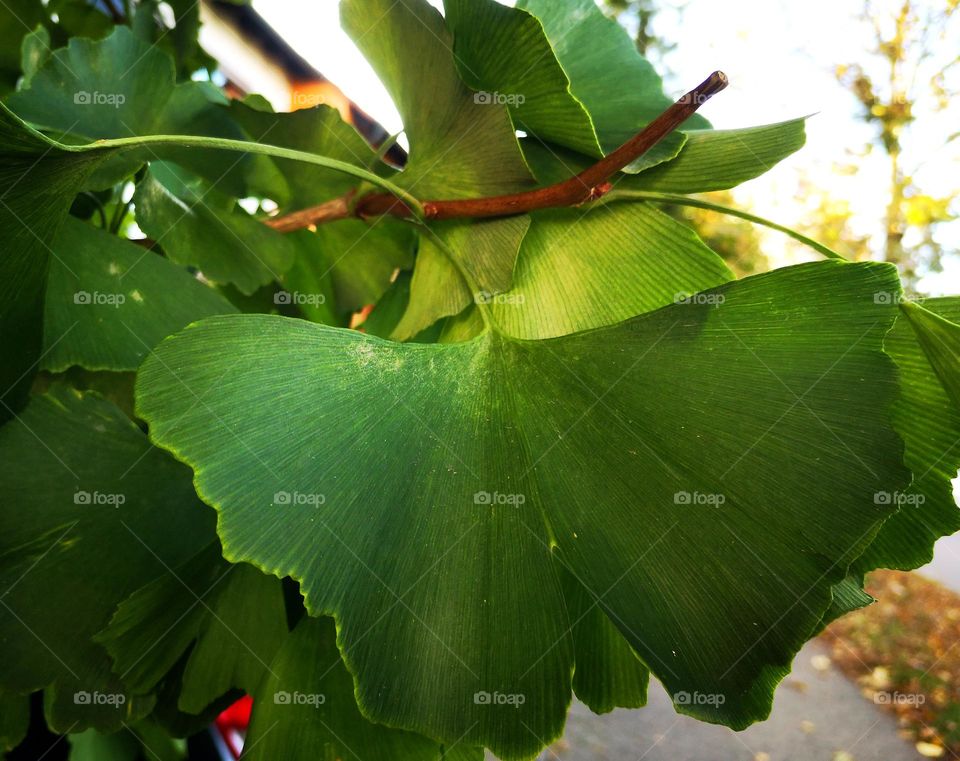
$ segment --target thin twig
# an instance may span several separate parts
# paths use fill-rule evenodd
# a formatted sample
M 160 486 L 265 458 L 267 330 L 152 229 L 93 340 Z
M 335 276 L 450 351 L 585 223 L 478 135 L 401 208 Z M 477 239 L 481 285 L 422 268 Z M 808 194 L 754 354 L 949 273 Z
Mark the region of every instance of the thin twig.
M 610 180 L 615 174 L 651 149 L 693 114 L 704 102 L 727 86 L 729 80 L 722 72 L 716 71 L 697 87 L 687 93 L 635 136 L 579 174 L 552 185 L 521 193 L 473 199 L 423 201 L 422 206 L 424 219 L 475 218 L 508 216 L 546 208 L 574 206 L 600 198 L 612 188 Z M 403 201 L 388 193 L 376 192 L 364 196 L 352 204 L 349 196 L 332 200 L 316 206 L 266 220 L 267 224 L 280 231 L 286 232 L 353 216 L 362 218 L 385 215 L 404 217 L 416 216 Z
M 286 215 L 264 219 L 265 224 L 281 232 L 289 232 L 328 222 L 349 218 L 353 216 L 353 212 L 350 207 L 350 194 L 342 197 L 336 198 L 318 205 L 290 213 Z

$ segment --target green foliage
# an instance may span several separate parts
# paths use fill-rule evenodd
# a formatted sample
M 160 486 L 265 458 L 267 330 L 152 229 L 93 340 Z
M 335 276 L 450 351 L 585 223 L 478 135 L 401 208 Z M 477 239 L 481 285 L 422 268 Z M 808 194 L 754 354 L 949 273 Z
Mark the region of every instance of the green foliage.
M 0 581 L 6 591 L 0 609 L 0 736 L 9 748 L 27 732 L 28 694 L 42 689 L 47 726 L 69 734 L 74 758 L 183 758 L 182 742 L 242 693 L 254 696 L 249 758 L 481 759 L 485 747 L 508 759 L 529 758 L 560 734 L 573 695 L 597 712 L 644 706 L 650 674 L 664 684 L 681 713 L 740 729 L 764 717 L 797 649 L 828 622 L 867 603 L 862 574 L 879 566 L 911 569 L 929 560 L 933 540 L 960 527 L 949 484 L 960 463 L 960 301 L 905 303 L 892 266 L 832 259 L 742 278 L 684 224 L 656 207 L 725 208 L 684 194 L 727 189 L 756 176 L 803 145 L 803 120 L 721 131 L 697 116 L 613 178 L 611 194 L 576 207 L 432 222 L 427 202 L 511 194 L 568 178 L 649 124 L 672 100 L 627 35 L 589 0 L 526 0 L 511 9 L 488 0 L 446 0 L 444 17 L 423 0 L 342 0 L 343 23 L 384 81 L 404 120 L 411 158 L 402 170 L 386 164 L 332 108 L 277 115 L 253 97 L 237 102 L 190 74 L 212 64 L 198 48 L 196 5 L 172 2 L 176 24 L 160 35 L 156 3 L 137 3 L 131 19 L 62 0 L 37 11 L 23 30 L 6 25 L 1 71 L 15 90 L 0 105 L 0 418 Z M 342 219 L 286 234 L 264 223 L 272 202 L 284 213 L 338 199 L 346 210 L 373 190 L 397 195 L 410 216 Z M 137 227 L 150 237 L 138 246 L 124 237 Z

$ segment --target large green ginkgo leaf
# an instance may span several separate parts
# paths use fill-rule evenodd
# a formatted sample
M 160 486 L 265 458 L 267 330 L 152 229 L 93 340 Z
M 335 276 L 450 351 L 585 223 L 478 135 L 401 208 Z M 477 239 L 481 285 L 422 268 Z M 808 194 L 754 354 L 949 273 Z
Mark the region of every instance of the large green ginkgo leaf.
M 897 375 L 881 344 L 897 310 L 872 294 L 898 289 L 895 271 L 887 265 L 820 262 L 746 279 L 611 327 L 544 341 L 521 341 L 490 332 L 456 345 L 403 345 L 295 320 L 265 316 L 213 317 L 165 341 L 141 368 L 137 403 L 154 440 L 194 467 L 197 491 L 220 512 L 219 530 L 226 557 L 299 579 L 309 611 L 338 618 L 340 647 L 356 681 L 360 707 L 369 718 L 451 742 L 461 738 L 511 759 L 532 753 L 562 730 L 576 651 L 561 573 L 569 571 L 671 693 L 690 693 L 680 711 L 740 728 L 768 714 L 773 688 L 832 603 L 832 590 L 895 506 L 875 502 L 876 491 L 902 489 L 911 477 L 901 463 L 902 443 L 888 421 Z M 193 406 L 185 387 L 208 403 Z
M 149 443 L 143 433 L 116 407 L 93 394 L 84 395 L 65 387 L 56 387 L 47 395 L 35 397 L 18 418 L 0 429 L 0 498 L 5 505 L 19 508 L 0 511 L 0 583 L 5 591 L 0 609 L 0 639 L 4 644 L 4 658 L 0 659 L 0 689 L 22 692 L 45 688 L 47 722 L 54 730 L 117 729 L 148 711 L 153 699 L 132 697 L 112 673 L 107 653 L 92 637 L 108 623 L 116 605 L 137 588 L 166 573 L 213 539 L 213 515 L 195 498 L 187 469 Z
M 191 82 L 175 83 L 174 61 L 159 49 L 138 38 L 125 26 L 119 25 L 106 39 L 95 41 L 79 37 L 71 38 L 68 47 L 55 51 L 30 80 L 29 87 L 10 96 L 6 102 L 13 111 L 37 127 L 54 132 L 53 137 L 69 141 L 136 136 L 188 134 L 240 139 L 245 135 L 229 116 L 226 97 L 207 83 Z M 101 168 L 91 182 L 96 187 L 108 187 L 133 171 L 138 165 L 160 155 L 183 164 L 235 195 L 243 195 L 246 187 L 244 176 L 251 159 L 223 153 L 185 150 L 172 146 L 161 146 L 117 157 Z
M 45 302 L 43 369 L 61 372 L 74 365 L 93 370 L 135 371 L 150 349 L 166 336 L 202 317 L 238 311 L 226 299 L 166 258 L 70 217 L 54 242 Z
M 342 25 L 369 61 L 391 95 L 402 118 L 410 149 L 409 163 L 396 181 L 420 198 L 457 198 L 498 195 L 534 186 L 520 150 L 506 105 L 481 103 L 459 77 L 453 56 L 453 41 L 441 15 L 425 0 L 342 0 L 341 11 Z
M 462 743 L 447 747 L 416 734 L 370 723 L 358 710 L 353 692 L 353 683 L 337 649 L 335 626 L 330 619 L 304 617 L 287 637 L 267 670 L 268 674 L 254 692 L 254 707 L 244 757 L 253 761 L 271 761 L 290 758 L 378 760 L 415 761 L 481 761 L 482 751 Z

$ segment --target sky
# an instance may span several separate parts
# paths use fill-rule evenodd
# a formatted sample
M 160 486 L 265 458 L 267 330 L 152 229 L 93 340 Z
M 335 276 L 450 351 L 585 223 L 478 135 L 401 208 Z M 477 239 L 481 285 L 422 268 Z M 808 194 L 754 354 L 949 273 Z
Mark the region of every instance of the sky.
M 858 155 L 875 130 L 857 118 L 859 103 L 834 80 L 833 66 L 862 59 L 870 43 L 868 28 L 856 16 L 863 6 L 862 0 L 665 0 L 654 31 L 677 45 L 665 58 L 667 93 L 679 96 L 715 69 L 722 69 L 731 80 L 730 88 L 704 106 L 703 112 L 716 128 L 745 127 L 813 114 L 807 123 L 808 145 L 763 176 L 735 190 L 737 202 L 782 224 L 797 225 L 803 221 L 807 209 L 796 197 L 801 179 L 850 204 L 855 213 L 854 224 L 857 234 L 880 235 L 878 211 L 884 208 L 888 169 L 878 152 L 867 156 Z M 391 133 L 402 130 L 401 119 L 371 67 L 340 28 L 336 0 L 255 0 L 254 7 L 305 57 Z M 925 133 L 923 118 L 910 150 L 920 168 L 916 175 L 928 192 L 943 193 L 955 190 L 960 179 L 960 139 L 944 147 L 943 136 L 953 131 L 931 116 Z M 948 257 L 944 272 L 923 278 L 919 290 L 935 295 L 960 293 L 960 258 Z M 764 250 L 775 267 L 816 256 L 800 251 L 777 233 L 762 231 Z M 948 243 L 960 247 L 960 223 L 946 232 Z M 855 161 L 860 169 L 854 174 L 842 174 L 835 166 Z M 442 0 L 430 0 L 432 4 L 442 9 Z M 897 0 L 876 0 L 881 5 Z M 683 12 L 670 10 L 680 4 Z

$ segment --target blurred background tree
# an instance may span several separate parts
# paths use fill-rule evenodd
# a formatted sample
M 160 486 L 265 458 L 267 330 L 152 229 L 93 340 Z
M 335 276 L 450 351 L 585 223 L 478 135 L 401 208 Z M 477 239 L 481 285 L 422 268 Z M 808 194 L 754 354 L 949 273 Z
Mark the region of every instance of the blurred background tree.
M 738 277 L 765 271 L 769 263 L 761 250 L 761 238 L 753 224 L 741 219 L 702 209 L 677 206 L 663 206 L 662 210 L 695 229 L 703 240 L 724 259 Z M 604 0 L 605 12 L 624 26 L 634 38 L 638 51 L 652 63 L 666 80 L 670 79 L 669 72 L 664 66 L 664 57 L 676 48 L 676 43 L 668 41 L 654 31 L 654 18 L 659 14 L 670 13 L 679 19 L 684 13 L 688 2 L 668 3 L 653 0 Z M 730 191 L 703 194 L 709 201 L 726 206 L 738 205 Z
M 883 206 L 876 208 L 876 233 L 865 232 L 862 206 L 859 217 L 851 201 L 815 182 L 803 168 L 799 169 L 795 199 L 803 211 L 802 221 L 793 226 L 852 259 L 882 259 L 897 264 L 907 285 L 915 285 L 924 274 L 940 271 L 944 257 L 957 255 L 960 247 L 956 222 L 960 213 L 960 181 L 929 158 L 937 153 L 947 162 L 946 149 L 960 143 L 960 113 L 954 97 L 960 92 L 960 0 L 863 0 L 857 16 L 871 43 L 856 59 L 833 68 L 835 79 L 854 99 L 856 114 L 875 131 L 868 143 L 848 146 L 846 158 L 832 162 L 831 171 L 837 176 L 855 177 L 864 163 L 881 160 L 886 164 Z M 669 54 L 676 48 L 657 29 L 682 27 L 682 15 L 696 16 L 698 0 L 602 0 L 606 13 L 620 22 L 634 38 L 639 49 L 671 83 Z M 766 260 L 760 250 L 763 237 L 749 223 L 728 219 L 711 212 L 675 208 L 671 212 L 692 222 L 706 241 L 723 255 L 740 275 L 764 269 Z M 711 200 L 730 206 L 732 194 L 711 194 Z M 803 250 L 792 242 L 788 247 L 799 256 Z
M 896 4 L 864 0 L 861 21 L 872 29 L 873 47 L 858 61 L 836 66 L 837 80 L 851 92 L 859 103 L 861 119 L 876 128 L 876 139 L 866 148 L 882 150 L 889 167 L 888 201 L 884 215 L 883 259 L 898 265 L 907 282 L 914 281 L 923 270 L 938 270 L 945 253 L 956 253 L 956 247 L 946 246 L 938 236 L 939 225 L 957 219 L 957 190 L 938 194 L 927 190 L 916 178 L 920 165 L 912 163 L 910 145 L 914 138 L 924 142 L 925 152 L 930 150 L 930 139 L 947 144 L 959 134 L 915 135 L 916 113 L 930 114 L 947 116 L 956 124 L 956 105 L 950 102 L 958 94 L 957 73 L 960 51 L 952 43 L 958 32 L 958 0 L 905 0 Z
M 654 0 L 604 0 L 604 6 L 607 13 L 626 27 L 633 35 L 639 52 L 649 59 L 660 57 L 676 48 L 676 43 L 669 43 L 661 37 L 656 35 L 652 30 L 654 16 L 663 9 L 663 3 L 659 3 Z M 670 6 L 677 12 L 682 12 L 683 6 Z

